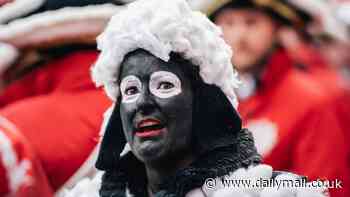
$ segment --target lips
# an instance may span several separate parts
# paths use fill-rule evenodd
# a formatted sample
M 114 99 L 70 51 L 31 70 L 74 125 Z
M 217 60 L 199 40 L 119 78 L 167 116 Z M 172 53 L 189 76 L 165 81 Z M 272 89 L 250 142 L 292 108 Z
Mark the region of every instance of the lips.
M 145 137 L 153 137 L 161 135 L 164 131 L 164 125 L 157 119 L 143 119 L 145 120 L 141 120 L 137 125 L 137 126 L 135 134 L 136 136 L 144 138 Z

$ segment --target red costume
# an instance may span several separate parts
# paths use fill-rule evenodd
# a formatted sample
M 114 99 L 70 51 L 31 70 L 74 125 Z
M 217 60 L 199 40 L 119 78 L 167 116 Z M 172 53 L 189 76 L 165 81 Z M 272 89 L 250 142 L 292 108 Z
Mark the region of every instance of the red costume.
M 35 196 L 51 197 L 53 193 L 48 183 L 47 179 L 38 159 L 30 145 L 13 124 L 9 122 L 5 119 L 1 117 L 0 136 L 0 196 L 6 196 L 8 193 L 10 197 L 14 196 L 18 197 Z
M 111 103 L 102 90 L 97 90 L 90 78 L 89 68 L 94 62 L 98 54 L 96 51 L 84 51 L 82 50 L 68 54 L 61 58 L 54 60 L 39 68 L 9 86 L 1 96 L 0 99 L 2 107 L 0 114 L 13 124 L 23 136 L 15 135 L 9 137 L 14 145 L 19 144 L 20 148 L 17 154 L 22 154 L 37 155 L 26 157 L 32 162 L 38 164 L 39 168 L 42 167 L 40 175 L 47 179 L 51 189 L 55 191 L 61 187 L 77 170 L 89 156 L 94 148 L 98 141 L 100 126 L 102 122 L 102 114 Z M 0 184 L 0 197 L 4 194 L 3 192 L 8 191 L 6 184 Z M 32 180 L 37 182 L 43 180 L 34 173 L 32 176 Z M 0 180 L 0 182 L 6 182 L 9 180 Z M 46 195 L 34 195 L 44 197 Z M 39 188 L 43 187 L 41 182 Z M 4 126 L 1 121 L 0 126 Z
M 294 61 L 299 63 L 305 66 L 302 70 L 306 72 L 312 78 L 318 82 L 326 90 L 328 95 L 333 95 L 335 106 L 334 104 L 335 111 L 340 121 L 341 126 L 348 140 L 350 137 L 350 133 L 348 129 L 350 125 L 350 84 L 344 79 L 341 76 L 335 69 L 335 68 L 328 64 L 318 51 L 311 46 L 305 43 L 300 43 L 293 48 L 289 48 L 289 54 L 293 57 Z M 347 163 L 350 170 L 350 155 Z M 348 149 L 350 151 L 350 145 Z
M 245 125 L 253 132 L 256 137 L 256 142 L 258 149 L 263 155 L 266 163 L 272 165 L 274 169 L 285 170 L 308 176 L 311 180 L 319 178 L 331 180 L 337 179 L 343 181 L 343 189 L 331 189 L 331 197 L 341 197 L 349 195 L 347 185 L 350 171 L 347 167 L 347 157 L 349 153 L 347 148 L 345 136 L 335 112 L 333 95 L 327 93 L 319 84 L 304 73 L 294 68 L 292 62 L 288 57 L 284 51 L 277 51 L 271 58 L 260 78 L 256 91 L 252 96 L 245 100 L 240 102 L 239 110 Z

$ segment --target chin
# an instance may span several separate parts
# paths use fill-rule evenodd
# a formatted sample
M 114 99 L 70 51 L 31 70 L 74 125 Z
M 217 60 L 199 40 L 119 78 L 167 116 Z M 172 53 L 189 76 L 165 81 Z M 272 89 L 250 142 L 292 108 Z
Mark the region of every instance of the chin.
M 238 72 L 243 73 L 247 72 L 251 70 L 255 63 L 252 61 L 244 60 L 246 61 L 236 61 L 233 63 L 235 67 Z
M 160 160 L 163 158 L 165 150 L 163 143 L 159 142 L 151 141 L 153 140 L 147 140 L 149 141 L 145 141 L 140 144 L 137 149 L 135 154 L 138 158 L 140 160 L 144 162 L 144 163 L 148 163 Z

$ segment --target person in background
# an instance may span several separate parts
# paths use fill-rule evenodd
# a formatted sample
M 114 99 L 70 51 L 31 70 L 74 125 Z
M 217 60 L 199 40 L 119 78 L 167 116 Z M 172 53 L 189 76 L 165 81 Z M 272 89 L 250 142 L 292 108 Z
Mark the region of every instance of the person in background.
M 323 57 L 329 62 L 332 67 L 331 69 L 335 70 L 344 80 L 345 78 L 346 87 L 350 89 L 350 56 L 348 52 L 350 49 L 350 41 L 348 42 L 343 42 L 326 33 L 321 33 L 317 35 L 316 42 L 316 43 Z
M 230 44 L 234 52 L 232 61 L 242 77 L 243 87 L 237 92 L 240 99 L 239 111 L 242 117 L 244 125 L 253 132 L 258 150 L 263 155 L 264 161 L 279 170 L 285 170 L 305 175 L 312 179 L 319 177 L 329 180 L 341 180 L 344 187 L 337 189 L 330 189 L 331 196 L 347 196 L 348 192 L 347 184 L 350 172 L 347 163 L 349 152 L 341 122 L 337 114 L 336 99 L 334 95 L 327 92 L 327 89 L 309 75 L 297 68 L 279 39 L 279 31 L 286 26 L 300 29 L 304 28 L 310 17 L 297 7 L 287 1 L 275 0 L 266 1 L 256 0 L 232 0 L 214 4 L 208 9 L 212 20 L 222 28 L 226 42 Z
M 348 129 L 350 120 L 350 89 L 349 72 L 347 64 L 349 57 L 347 50 L 349 42 L 349 36 L 346 31 L 346 26 L 336 19 L 333 15 L 329 13 L 329 3 L 323 2 L 310 1 L 308 2 L 298 3 L 299 7 L 303 7 L 305 12 L 306 10 L 312 19 L 308 24 L 307 31 L 303 28 L 287 27 L 288 26 L 281 27 L 278 31 L 279 42 L 286 50 L 296 66 L 298 68 L 319 83 L 327 92 L 327 94 L 333 95 L 334 102 L 334 110 L 340 121 L 341 127 L 348 139 L 350 136 Z M 316 7 L 307 9 L 307 5 L 313 5 Z M 350 155 L 348 163 L 350 169 Z
M 118 1 L 97 0 L 79 1 L 69 1 L 53 0 L 41 1 L 35 0 L 29 1 L 13 1 L 0 8 L 0 22 L 3 24 L 0 29 L 0 154 L 0 196 L 32 196 L 49 197 L 57 193 L 60 189 L 73 183 L 90 171 L 90 168 L 84 168 L 99 139 L 99 133 L 103 113 L 111 103 L 103 92 L 95 87 L 90 77 L 90 68 L 98 56 L 95 41 L 96 36 L 101 32 L 111 16 L 119 10 L 120 6 L 105 3 Z

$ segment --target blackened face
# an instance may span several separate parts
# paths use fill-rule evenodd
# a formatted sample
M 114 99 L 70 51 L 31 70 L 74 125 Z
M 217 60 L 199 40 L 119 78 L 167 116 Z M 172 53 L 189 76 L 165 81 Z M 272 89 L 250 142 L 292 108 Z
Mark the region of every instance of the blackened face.
M 133 152 L 138 159 L 146 163 L 149 162 L 159 161 L 191 151 L 192 115 L 192 106 L 193 94 L 190 80 L 185 74 L 180 65 L 171 60 L 169 62 L 165 62 L 145 51 L 138 50 L 127 55 L 122 64 L 122 69 L 120 75 L 120 91 L 122 96 L 120 103 L 120 112 L 125 136 Z

